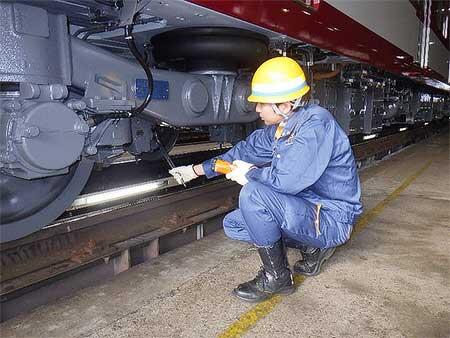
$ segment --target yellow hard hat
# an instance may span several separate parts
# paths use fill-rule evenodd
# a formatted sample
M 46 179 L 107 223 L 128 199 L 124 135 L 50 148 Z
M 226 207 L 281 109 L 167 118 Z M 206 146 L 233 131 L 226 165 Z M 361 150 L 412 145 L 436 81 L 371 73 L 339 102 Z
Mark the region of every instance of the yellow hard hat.
M 308 92 L 310 88 L 306 82 L 305 74 L 299 64 L 289 57 L 275 57 L 264 62 L 256 71 L 252 79 L 251 88 L 252 92 L 247 101 L 259 103 L 281 103 L 295 100 L 303 96 Z

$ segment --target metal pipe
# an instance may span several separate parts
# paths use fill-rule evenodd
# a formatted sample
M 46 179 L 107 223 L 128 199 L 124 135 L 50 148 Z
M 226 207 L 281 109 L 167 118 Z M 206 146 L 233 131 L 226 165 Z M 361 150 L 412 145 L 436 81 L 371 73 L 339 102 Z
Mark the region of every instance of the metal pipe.
M 336 69 L 336 70 L 329 72 L 313 72 L 313 80 L 315 80 L 319 81 L 324 79 L 328 79 L 336 77 L 342 70 L 343 67 L 342 66 L 338 66 Z

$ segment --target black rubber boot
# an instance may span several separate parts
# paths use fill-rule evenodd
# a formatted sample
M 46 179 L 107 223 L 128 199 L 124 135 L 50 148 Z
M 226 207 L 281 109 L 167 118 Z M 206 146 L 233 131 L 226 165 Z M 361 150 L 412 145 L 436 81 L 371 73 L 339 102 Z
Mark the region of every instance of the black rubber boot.
M 319 249 L 321 248 L 308 248 L 305 250 L 301 250 L 302 255 L 303 259 L 298 261 L 294 265 L 294 272 L 302 275 L 311 276 L 315 276 L 319 274 L 323 262 L 330 258 L 336 249 L 334 248 Z
M 287 262 L 286 252 L 282 241 L 280 240 L 269 247 L 261 247 L 257 249 L 263 264 L 256 277 L 252 280 L 241 284 L 232 291 L 234 295 L 243 300 L 251 302 L 259 302 L 268 298 L 274 294 L 290 294 L 294 292 L 295 288 L 291 271 L 288 267 Z

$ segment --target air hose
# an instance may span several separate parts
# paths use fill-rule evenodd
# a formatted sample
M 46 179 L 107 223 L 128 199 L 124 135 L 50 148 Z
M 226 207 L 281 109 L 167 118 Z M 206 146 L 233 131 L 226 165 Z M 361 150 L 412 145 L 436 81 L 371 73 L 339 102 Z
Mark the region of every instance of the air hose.
M 150 69 L 143 57 L 137 48 L 135 42 L 133 34 L 133 30 L 136 19 L 138 13 L 136 13 L 133 19 L 133 23 L 125 26 L 125 38 L 128 47 L 130 51 L 145 71 L 147 79 L 148 85 L 148 92 L 146 97 L 142 103 L 137 107 L 131 109 L 131 114 L 134 116 L 141 114 L 148 105 L 151 100 L 153 89 L 153 77 Z
M 137 12 L 133 19 L 133 23 L 129 25 L 125 26 L 125 39 L 127 43 L 128 47 L 130 51 L 145 71 L 147 79 L 148 85 L 148 92 L 145 99 L 143 101 L 138 107 L 133 108 L 129 111 L 114 112 L 107 114 L 102 114 L 97 116 L 91 117 L 96 125 L 106 120 L 111 119 L 116 119 L 125 118 L 136 117 L 141 114 L 148 105 L 151 100 L 153 89 L 153 77 L 150 69 L 143 57 L 137 48 L 135 43 L 133 33 L 132 35 L 133 30 L 136 20 Z

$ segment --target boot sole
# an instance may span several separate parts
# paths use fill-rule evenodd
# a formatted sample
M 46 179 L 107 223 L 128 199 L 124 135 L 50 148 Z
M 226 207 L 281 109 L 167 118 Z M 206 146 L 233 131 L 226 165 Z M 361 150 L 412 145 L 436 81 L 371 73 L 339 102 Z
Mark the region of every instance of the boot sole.
M 267 297 L 260 299 L 250 299 L 242 297 L 233 290 L 232 289 L 232 294 L 239 299 L 250 303 L 258 303 L 268 299 L 269 298 L 275 295 L 289 295 L 295 292 L 297 290 L 296 289 L 295 285 L 293 285 L 282 289 L 277 292 L 271 293 L 272 294 L 267 294 Z
M 316 269 L 309 273 L 296 271 L 295 266 L 294 268 L 294 272 L 295 272 L 302 275 L 310 277 L 316 276 L 321 273 L 320 272 L 322 264 L 332 256 L 335 251 L 335 248 L 332 249 L 334 250 L 329 251 L 316 268 Z

